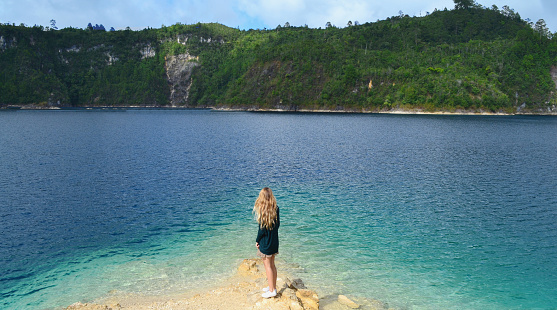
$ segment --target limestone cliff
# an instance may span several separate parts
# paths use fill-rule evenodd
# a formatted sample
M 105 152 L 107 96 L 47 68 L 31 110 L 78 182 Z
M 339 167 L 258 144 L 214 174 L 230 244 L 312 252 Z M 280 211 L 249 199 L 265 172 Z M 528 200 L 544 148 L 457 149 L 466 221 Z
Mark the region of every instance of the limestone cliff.
M 11 38 L 5 38 L 4 36 L 0 36 L 0 52 L 12 47 L 15 47 L 17 43 L 17 41 L 15 37 Z
M 170 103 L 173 107 L 179 105 L 187 105 L 188 103 L 189 92 L 192 84 L 191 76 L 194 68 L 199 65 L 199 61 L 198 57 L 190 55 L 187 53 L 173 56 L 171 55 L 165 57 L 165 68 L 170 90 L 170 97 L 169 99 Z

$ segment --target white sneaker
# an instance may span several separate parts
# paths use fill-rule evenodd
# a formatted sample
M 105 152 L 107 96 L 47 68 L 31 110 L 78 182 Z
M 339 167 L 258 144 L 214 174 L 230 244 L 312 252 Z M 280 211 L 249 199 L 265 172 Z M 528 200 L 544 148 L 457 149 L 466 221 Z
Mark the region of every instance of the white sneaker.
M 276 288 L 275 290 L 271 292 L 272 291 L 268 291 L 262 294 L 263 299 L 264 298 L 268 298 L 275 297 L 277 294 Z
M 266 287 L 261 290 L 264 292 L 268 292 L 269 291 L 269 287 Z

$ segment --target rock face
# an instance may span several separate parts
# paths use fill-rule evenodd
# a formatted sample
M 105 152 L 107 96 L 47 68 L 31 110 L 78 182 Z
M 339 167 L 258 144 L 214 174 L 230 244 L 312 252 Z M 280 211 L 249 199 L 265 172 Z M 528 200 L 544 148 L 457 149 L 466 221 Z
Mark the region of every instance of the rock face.
M 140 50 L 141 55 L 141 59 L 144 59 L 154 57 L 156 56 L 156 52 L 155 48 L 152 47 L 150 43 L 149 43 Z
M 192 83 L 191 76 L 194 68 L 199 65 L 198 61 L 198 57 L 192 56 L 188 54 L 181 54 L 174 56 L 167 56 L 165 59 L 165 69 L 170 88 L 170 102 L 172 106 L 183 105 L 187 105 L 188 103 L 189 91 Z
M 15 37 L 11 39 L 3 36 L 0 36 L 0 51 L 3 51 L 9 48 L 17 46 L 16 45 L 17 41 Z
M 298 297 L 299 301 L 301 304 L 303 309 L 314 310 L 319 310 L 319 300 L 318 296 L 316 292 L 305 289 L 301 289 L 296 292 L 296 296 Z

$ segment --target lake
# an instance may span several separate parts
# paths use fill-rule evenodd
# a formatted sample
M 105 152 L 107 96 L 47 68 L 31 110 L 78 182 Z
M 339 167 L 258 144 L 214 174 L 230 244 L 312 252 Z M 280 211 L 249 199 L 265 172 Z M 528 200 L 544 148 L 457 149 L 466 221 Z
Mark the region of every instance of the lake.
M 225 112 L 185 110 L 63 111 L 18 111 L 0 111 L 0 309 L 56 309 L 80 301 L 92 301 L 114 291 L 161 295 L 214 285 L 233 273 L 241 259 L 255 257 L 254 244 L 257 228 L 251 210 L 261 187 L 272 187 L 281 209 L 280 252 L 277 260 L 321 295 L 340 294 L 380 300 L 397 309 L 556 309 L 557 301 L 557 116 L 463 116 Z

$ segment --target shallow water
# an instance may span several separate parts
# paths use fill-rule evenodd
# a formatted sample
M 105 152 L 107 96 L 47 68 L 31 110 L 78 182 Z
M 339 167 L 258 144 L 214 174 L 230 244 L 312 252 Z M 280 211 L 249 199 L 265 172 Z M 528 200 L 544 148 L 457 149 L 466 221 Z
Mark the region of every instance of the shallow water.
M 241 113 L 200 111 L 129 111 L 124 112 L 48 111 L 0 112 L 0 309 L 42 309 L 63 307 L 77 301 L 92 301 L 112 291 L 167 294 L 213 284 L 232 273 L 239 260 L 253 256 L 256 227 L 250 210 L 260 188 L 271 186 L 281 206 L 281 260 L 302 268 L 293 270 L 322 295 L 340 293 L 377 299 L 401 309 L 556 309 L 557 305 L 557 117 L 426 116 Z

